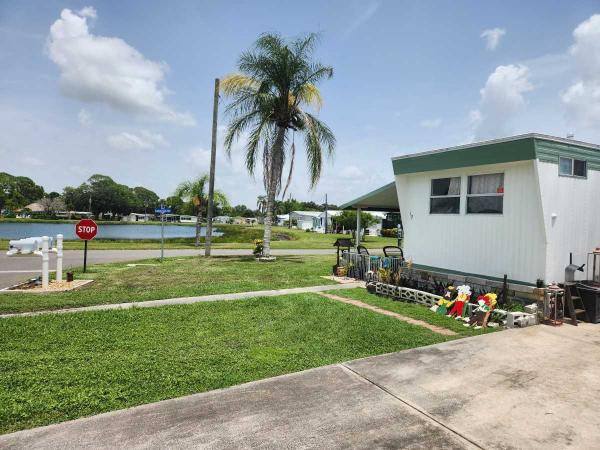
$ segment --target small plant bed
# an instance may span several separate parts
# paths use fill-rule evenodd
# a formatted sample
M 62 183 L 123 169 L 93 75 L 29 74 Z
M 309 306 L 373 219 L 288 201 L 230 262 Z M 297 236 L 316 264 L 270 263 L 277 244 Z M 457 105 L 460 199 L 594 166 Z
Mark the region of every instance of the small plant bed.
M 430 324 L 452 330 L 462 337 L 476 335 L 492 331 L 494 328 L 487 328 L 475 329 L 471 327 L 464 327 L 462 321 L 454 320 L 448 317 L 437 314 L 424 305 L 395 300 L 391 298 L 379 296 L 368 292 L 367 289 L 357 288 L 353 289 L 327 291 L 328 293 L 337 295 L 341 297 L 352 298 L 377 307 L 419 320 L 425 321 Z
M 17 294 L 22 293 L 39 294 L 55 292 L 63 292 L 75 290 L 93 282 L 93 280 L 75 280 L 70 282 L 64 281 L 59 282 L 55 280 L 51 280 L 46 288 L 36 281 L 30 281 L 0 290 L 0 294 Z
M 444 342 L 451 338 L 399 320 L 312 294 L 285 296 L 156 308 L 12 318 L 0 321 L 0 434 L 229 386 L 260 379 L 349 360 Z

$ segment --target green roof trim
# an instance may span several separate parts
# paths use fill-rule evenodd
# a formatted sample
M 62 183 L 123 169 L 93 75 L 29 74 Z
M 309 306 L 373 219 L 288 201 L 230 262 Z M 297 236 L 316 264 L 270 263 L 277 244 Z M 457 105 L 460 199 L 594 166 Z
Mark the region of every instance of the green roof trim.
M 354 209 L 358 207 L 362 208 L 363 210 L 384 211 L 399 211 L 396 187 L 395 186 L 395 182 L 392 182 L 339 206 L 339 209 Z M 379 197 L 384 197 L 386 194 L 390 195 L 391 199 L 376 198 Z
M 528 134 L 509 138 L 442 149 L 398 157 L 392 160 L 395 175 L 441 170 L 482 165 L 504 163 L 537 159 L 558 164 L 558 155 L 584 159 L 588 162 L 588 169 L 595 170 L 600 170 L 600 146 L 572 140 L 537 134 Z
M 540 161 L 558 164 L 560 156 L 581 159 L 587 161 L 587 166 L 588 170 L 595 170 L 600 171 L 600 151 L 596 149 L 576 145 L 540 139 L 536 139 L 535 144 L 537 157 Z

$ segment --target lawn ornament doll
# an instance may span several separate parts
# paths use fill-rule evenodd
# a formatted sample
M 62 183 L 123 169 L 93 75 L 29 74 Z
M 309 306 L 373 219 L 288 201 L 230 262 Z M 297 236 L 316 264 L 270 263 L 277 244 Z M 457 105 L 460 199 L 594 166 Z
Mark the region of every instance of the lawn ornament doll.
M 492 310 L 494 309 L 497 303 L 497 294 L 492 293 L 488 293 L 484 295 L 477 298 L 478 307 L 475 309 L 474 314 L 470 322 L 470 325 L 476 327 L 487 327 L 487 323 Z
M 438 308 L 436 310 L 437 313 L 443 315 L 447 315 L 448 309 L 452 307 L 456 298 L 457 294 L 456 288 L 451 284 L 446 287 L 445 292 L 443 296 L 437 303 Z
M 457 296 L 453 306 L 449 311 L 448 315 L 459 318 L 466 316 L 468 312 L 468 304 L 470 300 L 471 296 L 471 291 L 470 286 L 466 285 L 462 285 L 457 287 Z

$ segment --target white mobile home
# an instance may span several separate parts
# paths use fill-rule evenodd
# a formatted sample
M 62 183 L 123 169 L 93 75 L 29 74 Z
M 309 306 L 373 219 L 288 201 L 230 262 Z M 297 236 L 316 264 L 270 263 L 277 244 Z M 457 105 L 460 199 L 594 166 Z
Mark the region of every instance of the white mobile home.
M 519 136 L 401 156 L 393 159 L 396 193 L 404 230 L 404 255 L 413 259 L 416 267 L 492 279 L 501 278 L 505 273 L 512 283 L 533 284 L 538 280 L 563 282 L 565 266 L 569 263 L 570 252 L 576 264 L 585 264 L 589 252 L 600 244 L 600 146 L 582 142 L 537 134 Z M 361 197 L 365 202 L 369 202 L 369 195 Z
M 323 233 L 325 232 L 325 219 L 327 222 L 327 230 L 330 231 L 332 227 L 334 217 L 338 216 L 343 211 L 335 210 L 328 210 L 319 213 L 317 225 L 318 226 L 314 229 L 318 232 Z
M 319 225 L 319 215 L 322 213 L 318 211 L 292 211 L 289 215 L 289 221 L 290 219 L 294 225 L 294 222 L 297 229 L 306 230 L 316 229 Z

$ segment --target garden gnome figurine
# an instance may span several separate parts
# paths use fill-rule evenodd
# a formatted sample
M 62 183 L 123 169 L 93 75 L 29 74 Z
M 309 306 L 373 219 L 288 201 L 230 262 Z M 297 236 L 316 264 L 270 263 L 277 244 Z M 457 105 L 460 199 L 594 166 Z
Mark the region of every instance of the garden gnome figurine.
M 471 296 L 471 291 L 470 286 L 466 285 L 458 286 L 457 291 L 458 294 L 455 302 L 453 306 L 449 311 L 448 315 L 459 318 L 465 316 L 467 312 L 467 304 L 469 303 Z
M 445 315 L 447 314 L 449 308 L 451 308 L 457 295 L 456 288 L 450 283 L 446 288 L 446 290 L 442 298 L 438 302 L 436 311 L 438 314 Z
M 489 293 L 478 297 L 477 300 L 478 306 L 474 313 L 472 320 L 470 321 L 470 325 L 476 328 L 483 327 L 487 327 L 487 323 L 492 310 L 495 308 L 497 301 L 497 295 L 493 293 Z

